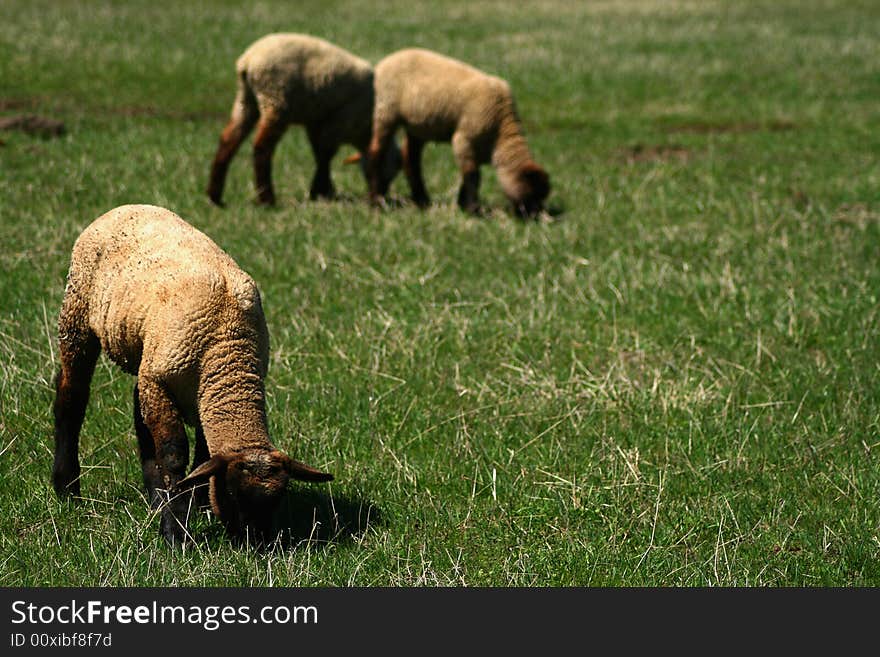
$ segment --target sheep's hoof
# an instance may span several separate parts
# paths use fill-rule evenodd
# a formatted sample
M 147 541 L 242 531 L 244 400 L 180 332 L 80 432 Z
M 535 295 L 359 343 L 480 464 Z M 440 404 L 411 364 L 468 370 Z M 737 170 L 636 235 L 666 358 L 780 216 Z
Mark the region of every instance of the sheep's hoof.
M 55 487 L 55 492 L 60 501 L 76 501 L 81 497 L 80 492 L 80 488 L 78 482 L 75 482 L 65 487 Z
M 275 205 L 276 199 L 273 186 L 269 185 L 262 185 L 258 184 L 255 188 L 256 197 L 255 202 L 256 204 L 261 205 L 271 206 Z
M 64 500 L 80 497 L 80 483 L 78 475 L 74 477 L 69 477 L 55 473 L 53 476 L 53 487 L 59 499 Z
M 207 188 L 206 192 L 208 197 L 213 204 L 219 207 L 226 207 L 222 200 L 222 189 L 212 184 Z
M 168 545 L 172 547 L 182 546 L 186 540 L 186 533 L 177 520 L 169 514 L 162 514 L 160 524 L 160 533 Z
M 378 196 L 370 199 L 370 206 L 375 209 L 380 210 L 387 210 L 389 206 L 387 201 L 384 196 Z
M 324 200 L 333 200 L 335 197 L 335 191 L 333 187 L 327 188 L 314 188 L 310 190 L 309 197 L 311 201 Z

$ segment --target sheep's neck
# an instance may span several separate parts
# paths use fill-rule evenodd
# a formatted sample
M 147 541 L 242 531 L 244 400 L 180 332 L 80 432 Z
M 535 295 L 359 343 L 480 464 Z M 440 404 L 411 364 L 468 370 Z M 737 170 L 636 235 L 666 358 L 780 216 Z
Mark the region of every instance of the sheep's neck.
M 518 196 L 517 181 L 518 176 L 525 166 L 533 162 L 533 158 L 525 138 L 522 133 L 521 124 L 515 113 L 512 113 L 501 120 L 496 143 L 491 162 L 497 171 L 499 182 L 509 197 L 514 197 Z
M 522 133 L 521 124 L 515 113 L 511 112 L 500 121 L 498 134 L 492 159 L 494 165 L 497 169 L 507 171 L 518 171 L 527 163 L 532 161 L 532 156 L 525 138 Z
M 263 382 L 256 359 L 245 356 L 231 354 L 224 357 L 213 359 L 203 367 L 200 379 L 198 404 L 200 420 L 210 454 L 242 448 L 271 446 L 268 433 Z

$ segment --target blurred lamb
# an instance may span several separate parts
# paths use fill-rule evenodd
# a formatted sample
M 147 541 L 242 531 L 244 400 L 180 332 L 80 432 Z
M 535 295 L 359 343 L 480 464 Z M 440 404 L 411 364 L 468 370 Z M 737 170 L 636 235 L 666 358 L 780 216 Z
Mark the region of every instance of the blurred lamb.
M 270 442 L 265 408 L 264 379 L 267 374 L 269 339 L 258 290 L 252 278 L 209 238 L 166 209 L 148 205 L 126 205 L 109 211 L 86 228 L 75 242 L 59 320 L 60 370 L 56 378 L 54 487 L 60 498 L 80 493 L 78 443 L 89 395 L 90 382 L 101 348 L 125 371 L 138 377 L 134 391 L 134 421 L 140 452 L 144 484 L 152 506 L 161 507 L 161 533 L 172 546 L 186 540 L 189 496 L 181 493 L 198 484 L 210 482 L 210 503 L 232 536 L 267 539 L 274 511 L 291 478 L 320 482 L 333 477 L 289 458 Z M 185 478 L 189 447 L 184 423 L 196 427 L 194 470 Z
M 533 159 L 523 134 L 509 84 L 500 78 L 488 75 L 466 64 L 424 49 L 405 49 L 385 57 L 375 67 L 376 100 L 373 119 L 373 134 L 368 153 L 368 175 L 372 200 L 379 203 L 387 187 L 381 169 L 374 163 L 383 161 L 399 125 L 407 132 L 403 150 L 404 166 L 414 202 L 423 207 L 430 203 L 420 168 L 422 151 L 426 141 L 451 142 L 454 156 L 463 178 L 457 202 L 463 210 L 474 213 L 479 209 L 480 166 L 491 161 L 497 172 L 500 185 L 519 216 L 530 217 L 539 213 L 550 190 L 549 176 Z
M 273 153 L 288 124 L 301 124 L 305 127 L 317 166 L 310 188 L 310 198 L 331 197 L 334 193 L 330 172 L 330 163 L 341 144 L 351 144 L 363 155 L 369 146 L 374 99 L 373 68 L 368 62 L 324 40 L 309 35 L 281 33 L 268 35 L 256 41 L 239 58 L 236 64 L 238 87 L 229 122 L 223 131 L 213 163 L 207 194 L 215 204 L 221 205 L 224 183 L 230 161 L 253 127 L 257 126 L 253 149 L 257 201 L 264 204 L 276 203 L 271 173 Z M 381 162 L 375 163 L 376 187 L 384 192 L 400 168 L 400 153 L 395 144 L 390 144 Z

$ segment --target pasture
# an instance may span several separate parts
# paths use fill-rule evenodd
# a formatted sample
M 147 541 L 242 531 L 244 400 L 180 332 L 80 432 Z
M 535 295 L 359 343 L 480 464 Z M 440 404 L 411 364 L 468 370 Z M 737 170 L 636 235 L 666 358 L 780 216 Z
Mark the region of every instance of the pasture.
M 880 586 L 880 96 L 880 4 L 866 0 L 690 0 L 351 2 L 221 2 L 6 0 L 0 25 L 0 118 L 31 113 L 65 121 L 65 135 L 48 139 L 14 130 L 0 132 L 0 586 Z M 73 240 L 98 215 L 125 202 L 165 205 L 217 241 L 260 285 L 272 343 L 267 390 L 270 430 L 277 446 L 336 477 L 330 484 L 293 484 L 282 512 L 287 529 L 274 549 L 261 553 L 230 546 L 216 520 L 200 516 L 193 525 L 198 542 L 171 554 L 144 497 L 131 412 L 132 378 L 101 357 L 81 438 L 82 504 L 60 503 L 51 488 L 53 380 L 57 366 L 56 322 Z M 469 217 L 455 207 L 459 179 L 448 145 L 428 145 L 423 170 L 434 204 L 424 212 L 409 204 L 403 175 L 391 186 L 392 208 L 371 210 L 359 169 L 341 163 L 354 149 L 344 147 L 332 164 L 337 200 L 308 202 L 313 162 L 304 130 L 291 127 L 274 156 L 277 208 L 255 206 L 249 139 L 231 165 L 222 210 L 204 194 L 210 163 L 234 96 L 234 60 L 254 39 L 273 31 L 302 31 L 323 37 L 373 62 L 396 49 L 418 45 L 456 57 L 510 81 L 535 159 L 551 174 L 550 222 L 523 222 L 509 215 L 492 169 L 483 167 L 484 217 Z

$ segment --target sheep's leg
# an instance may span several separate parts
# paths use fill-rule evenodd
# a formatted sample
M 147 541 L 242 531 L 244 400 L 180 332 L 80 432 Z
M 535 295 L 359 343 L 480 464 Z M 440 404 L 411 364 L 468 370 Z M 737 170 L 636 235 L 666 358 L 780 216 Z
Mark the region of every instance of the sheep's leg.
M 330 170 L 330 162 L 338 150 L 339 144 L 325 133 L 320 125 L 311 124 L 307 126 L 307 133 L 316 163 L 316 170 L 310 188 L 310 199 L 315 200 L 320 197 L 330 198 L 334 196 L 335 192 L 332 182 Z
M 53 487 L 58 497 L 80 496 L 80 467 L 78 455 L 79 435 L 84 418 L 89 396 L 90 383 L 101 348 L 98 338 L 90 331 L 79 332 L 62 328 L 60 332 L 65 336 L 60 343 L 60 368 L 56 377 L 56 395 L 53 407 L 55 426 L 54 430 L 55 448 L 53 471 Z
M 163 499 L 160 491 L 164 488 L 160 470 L 156 460 L 155 441 L 149 429 L 144 422 L 140 405 L 138 386 L 134 385 L 134 423 L 140 451 L 144 486 L 151 506 L 158 509 Z M 202 428 L 200 424 L 195 429 L 195 450 L 192 471 L 210 458 Z M 196 502 L 199 506 L 209 506 L 208 486 L 204 485 L 193 488 Z
M 255 174 L 255 181 L 258 203 L 274 206 L 276 200 L 272 180 L 272 159 L 274 151 L 286 128 L 285 122 L 279 116 L 277 112 L 267 109 L 262 115 L 257 126 L 257 133 L 254 140 L 253 155 Z
M 156 509 L 161 505 L 162 499 L 160 491 L 163 487 L 161 473 L 156 459 L 155 442 L 153 437 L 143 418 L 140 402 L 139 388 L 136 381 L 133 391 L 133 403 L 134 425 L 139 447 L 144 487 L 151 507 Z
M 374 205 L 382 205 L 384 196 L 387 192 L 388 183 L 381 180 L 381 164 L 384 160 L 394 134 L 394 126 L 386 126 L 382 124 L 374 123 L 372 136 L 367 155 L 366 175 L 369 187 L 370 202 Z
M 210 454 L 205 437 L 202 425 L 200 423 L 195 426 L 195 437 L 194 454 L 192 468 L 193 471 L 200 465 L 210 459 Z
M 217 151 L 213 161 L 207 193 L 212 202 L 222 207 L 222 196 L 226 177 L 230 162 L 238 150 L 240 145 L 253 128 L 259 115 L 255 100 L 241 79 L 229 121 L 221 135 Z
M 452 140 L 452 147 L 455 158 L 462 175 L 462 181 L 457 200 L 459 206 L 463 211 L 473 214 L 479 213 L 479 195 L 480 177 L 479 164 L 475 156 L 469 139 L 459 133 L 454 133 Z
M 430 203 L 430 199 L 425 187 L 422 171 L 422 154 L 425 142 L 412 134 L 407 133 L 403 149 L 403 159 L 405 171 L 410 188 L 412 200 L 421 208 L 427 207 Z
M 478 214 L 480 210 L 478 191 L 480 184 L 480 173 L 478 168 L 463 171 L 462 176 L 462 183 L 459 192 L 457 201 L 460 208 L 464 211 L 473 214 Z
M 167 502 L 161 509 L 161 533 L 168 543 L 173 545 L 184 542 L 187 535 L 187 519 L 189 510 L 190 496 L 189 492 L 172 496 L 171 492 L 179 481 L 184 478 L 188 460 L 189 446 L 182 419 L 171 398 L 163 386 L 150 378 L 142 375 L 138 377 L 138 393 L 140 404 L 140 411 L 144 427 L 153 438 L 155 459 L 161 489 L 164 489 Z
M 195 428 L 195 439 L 193 463 L 190 472 L 191 472 L 210 459 L 210 454 L 201 423 L 198 423 Z M 209 486 L 205 484 L 194 486 L 193 491 L 196 503 L 201 508 L 210 506 L 209 491 Z

